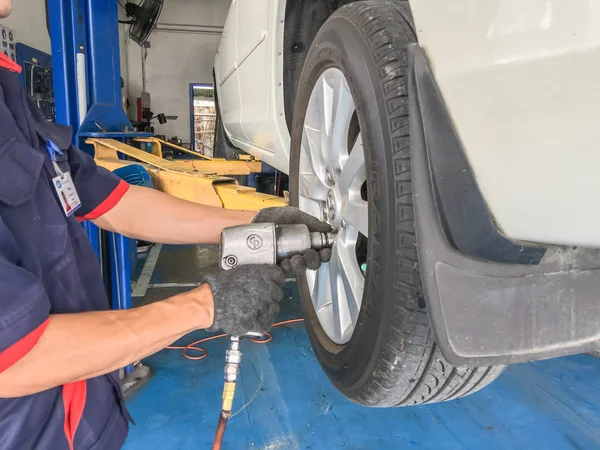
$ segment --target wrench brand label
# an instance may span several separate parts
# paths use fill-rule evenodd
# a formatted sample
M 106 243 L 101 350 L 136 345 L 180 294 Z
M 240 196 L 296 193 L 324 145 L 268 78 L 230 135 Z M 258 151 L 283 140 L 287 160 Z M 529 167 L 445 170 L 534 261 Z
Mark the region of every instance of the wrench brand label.
M 247 239 L 247 244 L 248 248 L 254 251 L 259 250 L 263 245 L 263 240 L 259 235 L 255 234 L 251 234 Z

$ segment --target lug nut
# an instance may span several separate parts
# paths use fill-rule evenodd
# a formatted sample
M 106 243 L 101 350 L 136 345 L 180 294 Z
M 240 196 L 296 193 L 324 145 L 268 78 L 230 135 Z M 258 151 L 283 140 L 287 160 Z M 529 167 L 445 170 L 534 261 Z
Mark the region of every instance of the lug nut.
M 326 179 L 328 184 L 331 185 L 335 184 L 335 181 L 331 174 L 327 169 L 326 171 Z
M 333 191 L 330 190 L 327 198 L 326 205 L 328 217 L 332 220 L 335 219 L 336 213 L 336 206 L 335 197 Z

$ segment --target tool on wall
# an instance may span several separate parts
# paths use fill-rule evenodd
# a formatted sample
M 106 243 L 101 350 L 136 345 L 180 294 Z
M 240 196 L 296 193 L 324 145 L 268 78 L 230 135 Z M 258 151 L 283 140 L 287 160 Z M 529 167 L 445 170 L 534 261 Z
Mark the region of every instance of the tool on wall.
M 276 225 L 272 223 L 258 223 L 227 228 L 221 234 L 221 255 L 220 266 L 222 270 L 229 270 L 242 265 L 275 265 L 284 259 L 303 254 L 310 249 L 319 250 L 332 247 L 336 237 L 336 233 L 311 233 L 306 225 L 301 224 L 287 225 Z M 242 353 L 240 349 L 241 336 L 231 336 L 229 348 L 226 353 L 226 358 L 222 408 L 213 445 L 213 450 L 220 450 L 227 422 L 231 415 L 237 377 L 242 358 Z M 260 337 L 263 333 L 248 333 L 247 337 L 253 338 Z
M 16 61 L 22 68 L 20 76 L 21 82 L 30 98 L 34 101 L 43 113 L 47 121 L 51 122 L 55 122 L 55 103 L 53 82 L 52 61 L 51 55 L 21 43 L 16 44 Z
M 0 52 L 14 61 L 17 62 L 16 53 L 16 39 L 14 30 L 11 29 L 4 26 L 0 25 Z

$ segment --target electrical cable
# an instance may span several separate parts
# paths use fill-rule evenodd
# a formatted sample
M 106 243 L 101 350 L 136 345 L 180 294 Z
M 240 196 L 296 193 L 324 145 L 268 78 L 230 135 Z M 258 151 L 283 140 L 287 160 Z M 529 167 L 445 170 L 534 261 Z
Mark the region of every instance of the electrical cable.
M 123 24 L 133 24 L 134 21 L 132 20 L 118 20 L 118 23 Z M 120 7 L 124 9 L 125 11 L 127 10 L 125 5 L 120 1 L 122 0 L 117 0 Z
M 183 350 L 182 354 L 186 359 L 193 360 L 201 360 L 207 357 L 208 353 L 204 348 L 197 346 L 200 344 L 214 340 L 229 337 L 226 333 L 218 335 L 212 336 L 195 341 L 185 346 L 169 346 L 165 349 L 174 350 Z M 265 344 L 272 341 L 272 335 L 266 331 L 264 334 L 267 338 L 261 339 L 249 338 L 253 343 L 260 344 Z M 278 322 L 273 325 L 273 328 L 289 324 L 304 322 L 304 319 L 300 318 L 298 319 L 294 319 Z M 188 354 L 189 350 L 201 353 L 197 356 Z

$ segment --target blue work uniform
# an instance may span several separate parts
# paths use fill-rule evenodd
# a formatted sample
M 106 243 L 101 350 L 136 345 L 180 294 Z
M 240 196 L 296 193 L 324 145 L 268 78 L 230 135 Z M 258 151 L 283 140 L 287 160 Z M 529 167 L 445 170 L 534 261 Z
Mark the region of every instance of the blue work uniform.
M 50 315 L 108 310 L 109 304 L 98 261 L 79 221 L 97 218 L 112 208 L 127 191 L 128 185 L 110 172 L 97 166 L 91 157 L 71 145 L 72 129 L 48 123 L 33 102 L 27 99 L 19 81 L 19 67 L 3 56 L 0 60 L 0 372 L 6 370 L 26 355 L 36 344 L 51 320 Z M 50 389 L 36 394 L 14 398 L 0 398 L 0 449 L 27 450 L 31 449 L 72 450 L 121 448 L 127 434 L 129 417 L 120 388 L 118 372 Z M 81 206 L 69 217 L 63 209 L 53 182 L 58 168 L 64 173 L 69 172 L 81 202 Z M 59 151 L 46 151 L 51 142 Z M 77 342 L 63 342 L 64 347 L 73 346 Z M 50 152 L 56 158 L 55 164 L 50 157 Z

